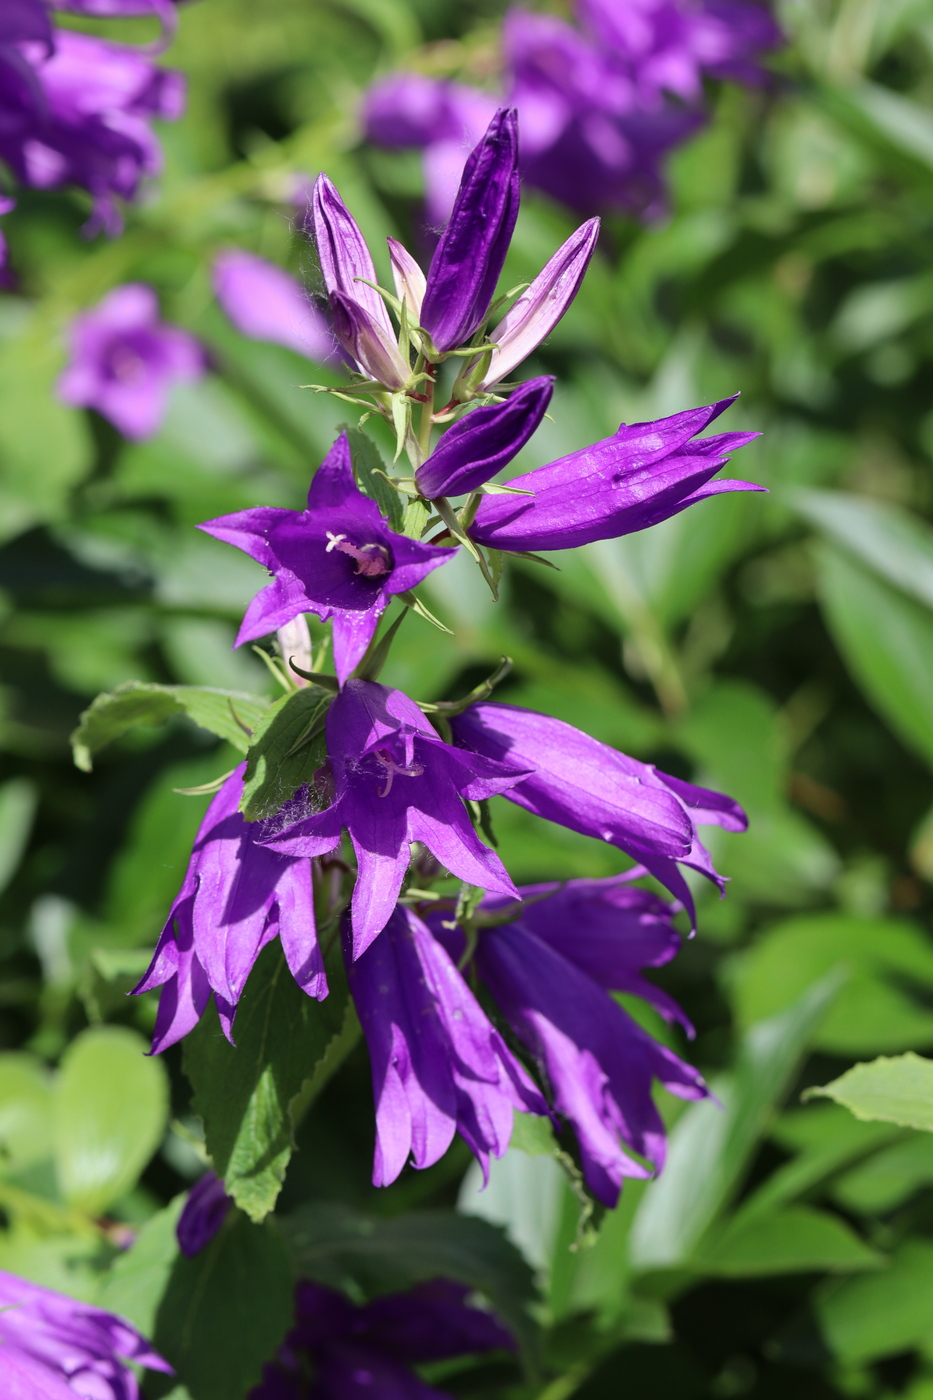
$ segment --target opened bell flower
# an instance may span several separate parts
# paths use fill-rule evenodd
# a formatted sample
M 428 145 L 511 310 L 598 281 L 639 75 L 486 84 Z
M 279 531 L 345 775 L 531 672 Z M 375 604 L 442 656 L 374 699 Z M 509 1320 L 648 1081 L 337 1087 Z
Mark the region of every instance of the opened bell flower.
M 318 855 L 337 846 L 343 828 L 347 829 L 356 855 L 358 870 L 351 906 L 354 957 L 359 957 L 384 928 L 394 910 L 409 863 L 411 842 L 422 841 L 442 865 L 460 879 L 490 891 L 515 896 L 515 888 L 499 857 L 478 839 L 462 799 L 478 801 L 508 789 L 526 773 L 528 768 L 465 752 L 443 742 L 419 708 L 404 693 L 366 680 L 348 680 L 327 712 L 326 733 L 334 796 L 329 806 L 295 820 L 299 797 L 277 818 L 266 823 L 262 840 L 273 850 L 292 856 Z
M 160 321 L 157 298 L 153 288 L 137 282 L 116 288 L 92 309 L 76 317 L 69 330 L 70 359 L 56 386 L 59 397 L 70 406 L 94 408 L 127 438 L 142 439 L 153 435 L 160 427 L 173 383 L 194 380 L 203 374 L 207 363 L 203 349 L 191 334 Z
M 451 425 L 443 435 L 434 451 L 416 471 L 415 480 L 422 495 L 429 498 L 470 492 L 489 481 L 511 461 L 538 428 L 549 405 L 553 390 L 553 377 L 543 376 L 524 383 L 504 402 L 473 409 Z
M 455 742 L 472 753 L 532 771 L 505 793 L 507 798 L 531 812 L 570 829 L 610 843 L 627 853 L 671 891 L 694 917 L 693 899 L 678 865 L 698 871 L 723 889 L 724 885 L 697 833 L 697 825 L 714 824 L 731 831 L 745 831 L 748 821 L 741 807 L 729 797 L 685 782 L 630 757 L 559 720 L 526 709 L 494 702 L 481 702 L 450 721 Z
M 324 363 L 337 355 L 332 327 L 306 294 L 300 283 L 282 268 L 246 251 L 231 248 L 217 255 L 213 265 L 213 285 L 218 300 L 227 317 L 242 334 L 252 339 L 282 345 L 311 360 Z
M 616 434 L 509 481 L 508 485 L 531 494 L 486 496 L 480 503 L 470 533 L 475 542 L 497 549 L 534 552 L 572 548 L 603 539 L 616 538 L 654 525 L 709 497 L 731 491 L 761 491 L 766 488 L 744 481 L 713 478 L 729 459 L 728 454 L 760 436 L 753 432 L 730 432 L 702 438 L 694 437 L 735 401 L 735 397 L 648 423 L 622 424 Z
M 153 1053 L 159 1053 L 185 1036 L 200 1019 L 212 991 L 223 1031 L 230 1041 L 237 1005 L 249 975 L 263 947 L 279 936 L 290 972 L 303 991 L 319 1000 L 327 996 L 327 982 L 316 932 L 310 861 L 288 858 L 258 843 L 262 825 L 248 822 L 238 813 L 246 764 L 242 764 L 229 776 L 211 802 L 197 834 L 185 878 L 170 910 L 147 973 L 134 990 L 137 994 L 162 986 L 153 1040 Z
M 35 1284 L 0 1269 L 0 1377 L 4 1400 L 138 1400 L 140 1392 L 133 1366 L 142 1366 L 171 1375 L 172 1369 L 132 1324 L 105 1310 Z
M 513 1110 L 542 1114 L 549 1112 L 542 1096 L 480 1006 L 449 955 L 417 915 L 399 905 L 378 938 L 355 961 L 348 957 L 349 984 L 370 1053 L 376 1111 L 376 1148 L 372 1184 L 383 1187 L 395 1180 L 410 1157 L 417 1168 L 429 1167 L 443 1156 L 457 1131 L 464 1138 L 487 1175 L 490 1154 L 500 1158 L 508 1147 L 513 1125 Z
M 210 521 L 198 527 L 209 534 L 244 551 L 273 574 L 273 580 L 249 605 L 235 644 L 253 641 L 279 629 L 300 614 L 312 612 L 323 620 L 333 617 L 334 662 L 340 683 L 345 682 L 364 655 L 390 598 L 413 589 L 433 570 L 449 560 L 454 551 L 413 540 L 390 529 L 374 501 L 361 493 L 355 482 L 348 438 L 343 432 L 312 480 L 305 511 L 260 506 Z

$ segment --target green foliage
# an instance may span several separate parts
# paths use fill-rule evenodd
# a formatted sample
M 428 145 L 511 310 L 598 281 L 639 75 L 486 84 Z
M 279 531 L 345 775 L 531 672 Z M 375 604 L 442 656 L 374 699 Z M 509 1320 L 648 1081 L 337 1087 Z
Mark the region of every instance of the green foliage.
M 810 1095 L 824 1095 L 845 1106 L 859 1119 L 884 1121 L 933 1132 L 933 1061 L 909 1053 L 893 1058 L 881 1057 L 870 1063 L 856 1065 L 832 1083 L 808 1090 Z
M 305 783 L 311 783 L 326 754 L 323 734 L 327 705 L 331 697 L 318 686 L 311 685 L 282 698 L 273 704 L 257 725 L 249 743 L 241 809 L 249 821 L 273 815 Z
M 83 771 L 90 772 L 94 754 L 137 725 L 158 726 L 177 714 L 186 714 L 194 723 L 226 740 L 241 752 L 246 752 L 251 731 L 261 720 L 265 706 L 262 700 L 248 694 L 201 687 L 166 686 L 130 681 L 108 694 L 98 696 L 90 708 L 82 714 L 81 721 L 72 738 L 75 762 Z

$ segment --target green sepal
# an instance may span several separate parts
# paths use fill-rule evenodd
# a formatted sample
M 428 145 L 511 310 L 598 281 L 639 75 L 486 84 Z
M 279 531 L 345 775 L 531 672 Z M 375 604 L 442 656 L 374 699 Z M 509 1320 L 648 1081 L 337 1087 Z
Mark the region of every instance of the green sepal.
M 93 755 L 136 726 L 160 726 L 178 714 L 184 714 L 200 727 L 224 739 L 241 752 L 246 752 L 250 734 L 259 724 L 268 706 L 268 701 L 248 693 L 204 687 L 163 685 L 147 682 L 129 681 L 112 691 L 99 695 L 81 716 L 77 727 L 70 737 L 75 765 L 84 772 L 92 771 Z

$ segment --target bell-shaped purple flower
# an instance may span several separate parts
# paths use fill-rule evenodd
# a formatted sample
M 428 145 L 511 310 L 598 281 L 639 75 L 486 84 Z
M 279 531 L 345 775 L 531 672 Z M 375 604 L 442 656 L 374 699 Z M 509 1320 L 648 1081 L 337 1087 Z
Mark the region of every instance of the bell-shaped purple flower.
M 351 905 L 354 956 L 359 958 L 385 926 L 393 912 L 410 859 L 410 842 L 422 841 L 442 865 L 459 878 L 493 892 L 516 896 L 515 888 L 498 856 L 478 839 L 462 800 L 481 800 L 506 790 L 527 773 L 529 765 L 508 764 L 476 754 L 468 755 L 442 741 L 418 707 L 402 692 L 362 680 L 349 680 L 331 706 L 326 720 L 327 743 L 335 795 L 329 807 L 294 821 L 298 800 L 276 821 L 277 835 L 268 822 L 262 840 L 274 850 L 293 856 L 319 854 L 336 846 L 343 827 L 348 831 L 357 858 L 358 872 Z
M 0 1271 L 0 1377 L 5 1400 L 76 1400 L 76 1396 L 100 1400 L 138 1400 L 139 1389 L 133 1363 L 171 1375 L 172 1369 L 131 1324 L 107 1311 L 37 1285 L 6 1271 Z
M 448 953 L 413 912 L 398 906 L 379 937 L 354 962 L 346 949 L 350 986 L 369 1049 L 372 1070 L 377 1137 L 372 1183 L 381 1187 L 395 1180 L 410 1157 L 417 1168 L 429 1167 L 443 1156 L 458 1130 L 488 1175 L 489 1154 L 501 1158 L 511 1138 L 514 1109 L 544 1115 L 548 1110 L 542 1096 L 485 1015 Z
M 193 1259 L 214 1237 L 221 1228 L 233 1202 L 226 1192 L 224 1183 L 212 1170 L 208 1170 L 191 1189 L 176 1225 L 176 1235 L 182 1254 Z
M 504 402 L 474 409 L 458 420 L 444 433 L 434 451 L 416 471 L 415 479 L 421 493 L 428 498 L 466 493 L 475 490 L 503 470 L 536 431 L 544 416 L 553 392 L 553 377 L 543 376 L 524 383 Z
M 696 832 L 697 825 L 714 824 L 731 831 L 745 831 L 748 822 L 742 808 L 730 798 L 682 781 L 625 755 L 564 722 L 532 711 L 492 702 L 477 703 L 451 721 L 455 742 L 470 752 L 533 771 L 504 795 L 529 811 L 568 828 L 611 843 L 627 853 L 671 891 L 693 915 L 693 900 L 678 864 L 700 872 L 722 889 L 724 885 Z
M 466 162 L 451 217 L 434 254 L 427 278 L 421 323 L 438 351 L 445 352 L 466 343 L 487 316 L 509 247 L 519 208 L 518 136 L 517 115 L 513 110 L 503 109 L 496 114 L 483 137 Z
M 309 359 L 323 363 L 336 356 L 333 330 L 298 282 L 283 269 L 253 254 L 237 249 L 231 249 L 216 255 L 213 266 L 213 284 L 220 305 L 237 330 L 249 338 L 281 345 Z
M 261 506 L 209 521 L 198 528 L 246 552 L 270 571 L 274 579 L 249 605 L 237 638 L 237 645 L 273 633 L 300 614 L 310 612 L 325 620 L 334 617 L 334 659 L 338 678 L 343 684 L 363 657 L 389 599 L 416 587 L 431 571 L 450 560 L 454 551 L 423 543 L 393 532 L 371 499 L 363 495 L 355 484 L 348 438 L 342 433 L 312 480 L 304 512 Z
M 483 497 L 470 532 L 477 543 L 509 551 L 561 550 L 628 534 L 652 526 L 711 496 L 732 491 L 763 491 L 757 484 L 729 479 L 712 480 L 729 459 L 728 454 L 752 441 L 758 433 L 733 432 L 691 440 L 733 402 L 735 397 L 652 422 L 624 425 L 612 436 L 511 480 L 507 485 L 530 492 L 530 496 L 499 495 Z
M 352 1303 L 345 1295 L 310 1281 L 302 1281 L 296 1286 L 294 1323 L 275 1359 L 265 1366 L 261 1383 L 250 1392 L 249 1400 L 325 1400 L 449 1400 L 450 1394 L 424 1382 L 411 1368 L 412 1364 L 446 1359 L 475 1352 L 516 1349 L 513 1338 L 492 1314 L 468 1304 L 469 1288 L 445 1279 L 437 1279 L 416 1285 L 410 1292 L 384 1295 L 362 1306 Z M 314 1377 L 312 1390 L 307 1379 L 310 1370 Z
M 159 939 L 149 970 L 134 990 L 136 994 L 163 986 L 153 1038 L 153 1053 L 159 1053 L 186 1035 L 198 1021 L 213 990 L 221 1025 L 230 1041 L 236 1008 L 251 969 L 263 947 L 278 935 L 292 976 L 305 993 L 319 1000 L 328 994 L 322 955 L 317 941 L 310 862 L 305 859 L 288 858 L 258 843 L 260 825 L 247 822 L 239 813 L 245 763 L 228 778 L 210 804 L 195 841 L 189 866 Z

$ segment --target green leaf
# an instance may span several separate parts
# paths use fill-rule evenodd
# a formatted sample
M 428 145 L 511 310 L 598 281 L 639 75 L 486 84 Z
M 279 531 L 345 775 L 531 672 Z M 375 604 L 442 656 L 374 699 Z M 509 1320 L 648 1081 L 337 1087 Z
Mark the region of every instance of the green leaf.
M 333 1287 L 354 1287 L 368 1295 L 403 1289 L 421 1280 L 444 1276 L 481 1291 L 527 1351 L 534 1350 L 536 1330 L 527 1309 L 535 1296 L 532 1272 L 501 1230 L 488 1222 L 443 1210 L 413 1212 L 390 1219 L 371 1219 L 346 1207 L 329 1204 L 306 1205 L 282 1222 L 300 1274 Z
M 897 1250 L 888 1269 L 829 1287 L 816 1300 L 815 1310 L 824 1339 L 839 1360 L 854 1365 L 906 1350 L 930 1336 L 930 1299 L 933 1294 L 933 1245 L 916 1239 L 907 1243 Z
M 141 1226 L 131 1247 L 117 1257 L 103 1281 L 96 1301 L 99 1306 L 114 1312 L 130 1321 L 148 1338 L 154 1334 L 157 1313 L 179 1253 L 176 1231 L 177 1222 L 187 1198 L 187 1192 L 182 1192 Z
M 147 1043 L 135 1032 L 118 1026 L 102 1026 L 83 1031 L 70 1044 L 63 1059 L 55 1093 L 55 1158 L 60 1187 L 65 1200 L 91 1214 L 99 1214 L 133 1186 L 161 1140 L 165 1128 L 168 1106 L 167 1076 L 161 1061 L 147 1056 Z
M 282 698 L 269 708 L 256 727 L 248 752 L 240 810 L 251 821 L 274 815 L 303 783 L 311 783 L 326 754 L 323 726 L 330 695 L 319 686 L 310 685 Z M 302 742 L 309 732 L 313 735 L 310 742 Z
M 875 574 L 933 609 L 933 530 L 925 521 L 886 501 L 839 491 L 801 490 L 793 495 L 793 505 L 803 516 L 836 544 L 868 566 Z
M 22 1052 L 7 1052 L 0 1055 L 0 1172 L 5 1174 L 41 1161 L 51 1156 L 53 1135 L 53 1113 L 54 1091 L 48 1072 L 36 1057 Z
M 71 738 L 75 764 L 84 771 L 91 771 L 93 755 L 137 725 L 159 726 L 178 714 L 186 714 L 194 723 L 226 740 L 241 752 L 245 752 L 250 741 L 245 729 L 254 730 L 268 704 L 263 699 L 246 693 L 201 687 L 165 686 L 147 682 L 130 681 L 111 692 L 98 696 L 83 714 Z
M 288 1253 L 274 1222 L 254 1226 L 238 1212 L 231 1212 L 217 1236 L 193 1259 L 176 1257 L 158 1310 L 153 1339 L 156 1350 L 173 1365 L 177 1381 L 186 1386 L 192 1400 L 242 1400 L 259 1380 L 263 1364 L 273 1356 L 291 1322 L 293 1278 Z
M 733 960 L 727 974 L 739 1024 L 749 1025 L 789 1006 L 806 987 L 835 967 L 846 967 L 850 974 L 819 1029 L 814 1044 L 833 1053 L 860 1054 L 902 1049 L 933 1043 L 933 1014 L 899 986 L 933 988 L 933 951 L 921 930 L 907 920 L 828 912 L 784 921 L 760 936 L 754 945 Z
M 848 666 L 868 699 L 904 742 L 933 767 L 933 616 L 928 609 L 828 545 L 820 550 L 819 596 L 829 628 Z
M 329 959 L 330 994 L 320 1003 L 305 995 L 292 979 L 277 939 L 264 949 L 251 973 L 237 1011 L 235 1026 L 236 1049 L 222 1035 L 215 1009 L 211 1006 L 184 1043 L 184 1069 L 194 1088 L 193 1107 L 204 1123 L 207 1150 L 230 1195 L 253 1220 L 262 1220 L 275 1205 L 293 1149 L 297 1109 L 307 1107 L 309 1083 L 319 1089 L 348 1050 L 345 1018 L 352 1013 L 345 984 L 340 977 L 336 958 Z
M 881 1057 L 871 1062 L 857 1065 L 829 1084 L 808 1089 L 806 1097 L 821 1096 L 828 1097 L 847 1108 L 858 1118 L 864 1120 L 878 1120 L 933 1132 L 933 1061 L 909 1052 L 896 1058 Z
M 16 872 L 30 836 L 38 795 L 35 784 L 25 778 L 14 778 L 0 786 L 0 893 Z
M 347 429 L 356 481 L 362 493 L 374 500 L 394 531 L 402 533 L 404 518 L 404 504 L 401 495 L 386 479 L 388 468 L 383 460 L 376 444 L 362 429 Z
M 694 1256 L 690 1263 L 704 1272 L 728 1277 L 753 1277 L 811 1271 L 846 1272 L 880 1267 L 884 1259 L 860 1240 L 853 1230 L 837 1217 L 805 1206 L 793 1206 L 773 1214 L 748 1220 L 738 1219 L 728 1224 L 722 1234 Z
M 933 1136 L 919 1132 L 880 1151 L 835 1181 L 830 1188 L 831 1197 L 848 1210 L 867 1215 L 879 1215 L 894 1209 L 914 1195 L 916 1191 L 933 1183 Z

